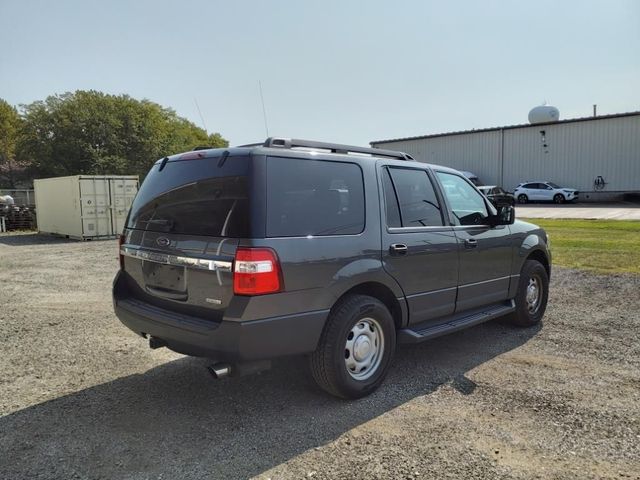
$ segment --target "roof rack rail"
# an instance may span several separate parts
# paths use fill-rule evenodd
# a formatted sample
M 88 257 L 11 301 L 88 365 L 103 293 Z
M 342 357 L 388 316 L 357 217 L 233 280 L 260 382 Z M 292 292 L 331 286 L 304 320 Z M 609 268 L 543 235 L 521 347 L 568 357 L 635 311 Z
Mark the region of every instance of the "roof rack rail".
M 197 146 L 192 149 L 192 151 L 195 151 L 206 150 L 214 148 L 215 147 L 210 146 L 202 145 L 201 146 Z
M 387 157 L 410 161 L 415 159 L 406 153 L 396 151 L 373 148 L 330 143 L 306 140 L 275 137 L 268 137 L 263 145 L 264 147 L 283 148 L 289 149 L 296 148 L 303 148 L 327 150 L 333 153 L 339 153 L 344 154 L 355 153 L 366 154 L 376 156 Z

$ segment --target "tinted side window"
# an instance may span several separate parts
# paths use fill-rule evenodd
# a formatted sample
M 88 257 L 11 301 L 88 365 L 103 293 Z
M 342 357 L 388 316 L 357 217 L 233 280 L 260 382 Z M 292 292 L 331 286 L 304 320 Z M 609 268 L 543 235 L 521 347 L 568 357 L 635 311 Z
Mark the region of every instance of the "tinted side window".
M 365 218 L 364 196 L 362 171 L 358 165 L 350 163 L 275 157 L 268 157 L 267 162 L 267 237 L 278 237 L 358 234 L 364 230 Z
M 441 213 L 441 209 L 436 196 L 435 191 L 426 171 L 422 170 L 395 168 L 389 169 L 400 207 L 401 224 L 404 227 L 437 226 L 443 226 L 443 221 Z
M 437 172 L 438 177 L 443 186 L 443 189 L 451 207 L 453 213 L 461 225 L 479 225 L 483 224 L 488 216 L 487 208 L 483 196 L 466 181 L 462 178 L 456 175 L 443 172 Z
M 388 170 L 385 168 L 382 175 L 384 194 L 385 199 L 386 221 L 387 227 L 401 227 L 401 222 L 398 201 L 390 175 Z
M 524 184 L 522 187 L 522 188 L 527 189 L 533 189 L 537 187 L 537 184 L 531 183 L 527 184 Z

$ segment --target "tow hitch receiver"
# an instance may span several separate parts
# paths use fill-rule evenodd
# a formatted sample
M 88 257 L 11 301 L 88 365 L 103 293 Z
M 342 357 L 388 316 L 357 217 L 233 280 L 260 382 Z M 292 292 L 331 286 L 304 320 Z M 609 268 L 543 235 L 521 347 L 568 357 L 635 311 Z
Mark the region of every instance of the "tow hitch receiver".
M 150 336 L 149 339 L 149 347 L 152 349 L 156 349 L 164 347 L 168 346 L 167 345 L 166 341 L 156 337 Z

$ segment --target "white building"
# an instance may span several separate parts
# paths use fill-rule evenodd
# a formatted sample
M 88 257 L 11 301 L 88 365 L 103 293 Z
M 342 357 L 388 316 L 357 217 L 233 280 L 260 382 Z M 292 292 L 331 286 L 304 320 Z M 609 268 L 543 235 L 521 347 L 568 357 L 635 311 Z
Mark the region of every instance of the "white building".
M 578 189 L 582 200 L 620 199 L 626 193 L 640 193 L 640 112 L 625 113 L 573 119 L 544 123 L 518 125 L 376 141 L 370 142 L 373 147 L 402 151 L 411 155 L 418 161 L 443 165 L 475 173 L 483 183 L 500 185 L 511 191 L 522 181 L 549 180 L 561 185 Z

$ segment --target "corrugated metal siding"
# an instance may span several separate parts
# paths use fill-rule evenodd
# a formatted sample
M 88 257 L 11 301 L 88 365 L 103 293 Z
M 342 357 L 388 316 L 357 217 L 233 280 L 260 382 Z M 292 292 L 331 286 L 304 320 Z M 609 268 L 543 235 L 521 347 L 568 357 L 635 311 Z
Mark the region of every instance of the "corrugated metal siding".
M 511 190 L 519 183 L 528 180 L 550 180 L 560 184 L 576 188 L 584 192 L 594 190 L 594 180 L 601 175 L 607 183 L 603 192 L 640 191 L 640 115 L 636 115 L 570 123 L 564 123 L 508 129 L 504 130 L 504 169 L 501 173 L 501 148 L 500 131 L 491 131 L 391 142 L 375 145 L 382 148 L 406 151 L 419 160 L 474 172 L 486 183 L 498 183 Z M 541 130 L 545 131 L 547 148 L 543 146 Z
M 411 154 L 417 161 L 448 166 L 453 168 L 474 172 L 485 184 L 498 183 L 500 176 L 500 161 L 501 131 L 496 131 L 456 135 L 455 138 L 445 136 L 428 139 L 421 139 L 395 142 L 375 145 L 380 148 L 402 151 Z
M 535 126 L 505 132 L 505 142 L 504 187 L 513 188 L 521 181 L 541 179 L 576 188 L 582 191 L 593 191 L 595 178 L 601 175 L 607 183 L 603 191 L 627 191 L 640 190 L 640 117 L 625 117 L 598 121 L 555 125 Z M 545 130 L 547 149 L 543 145 L 541 130 Z

